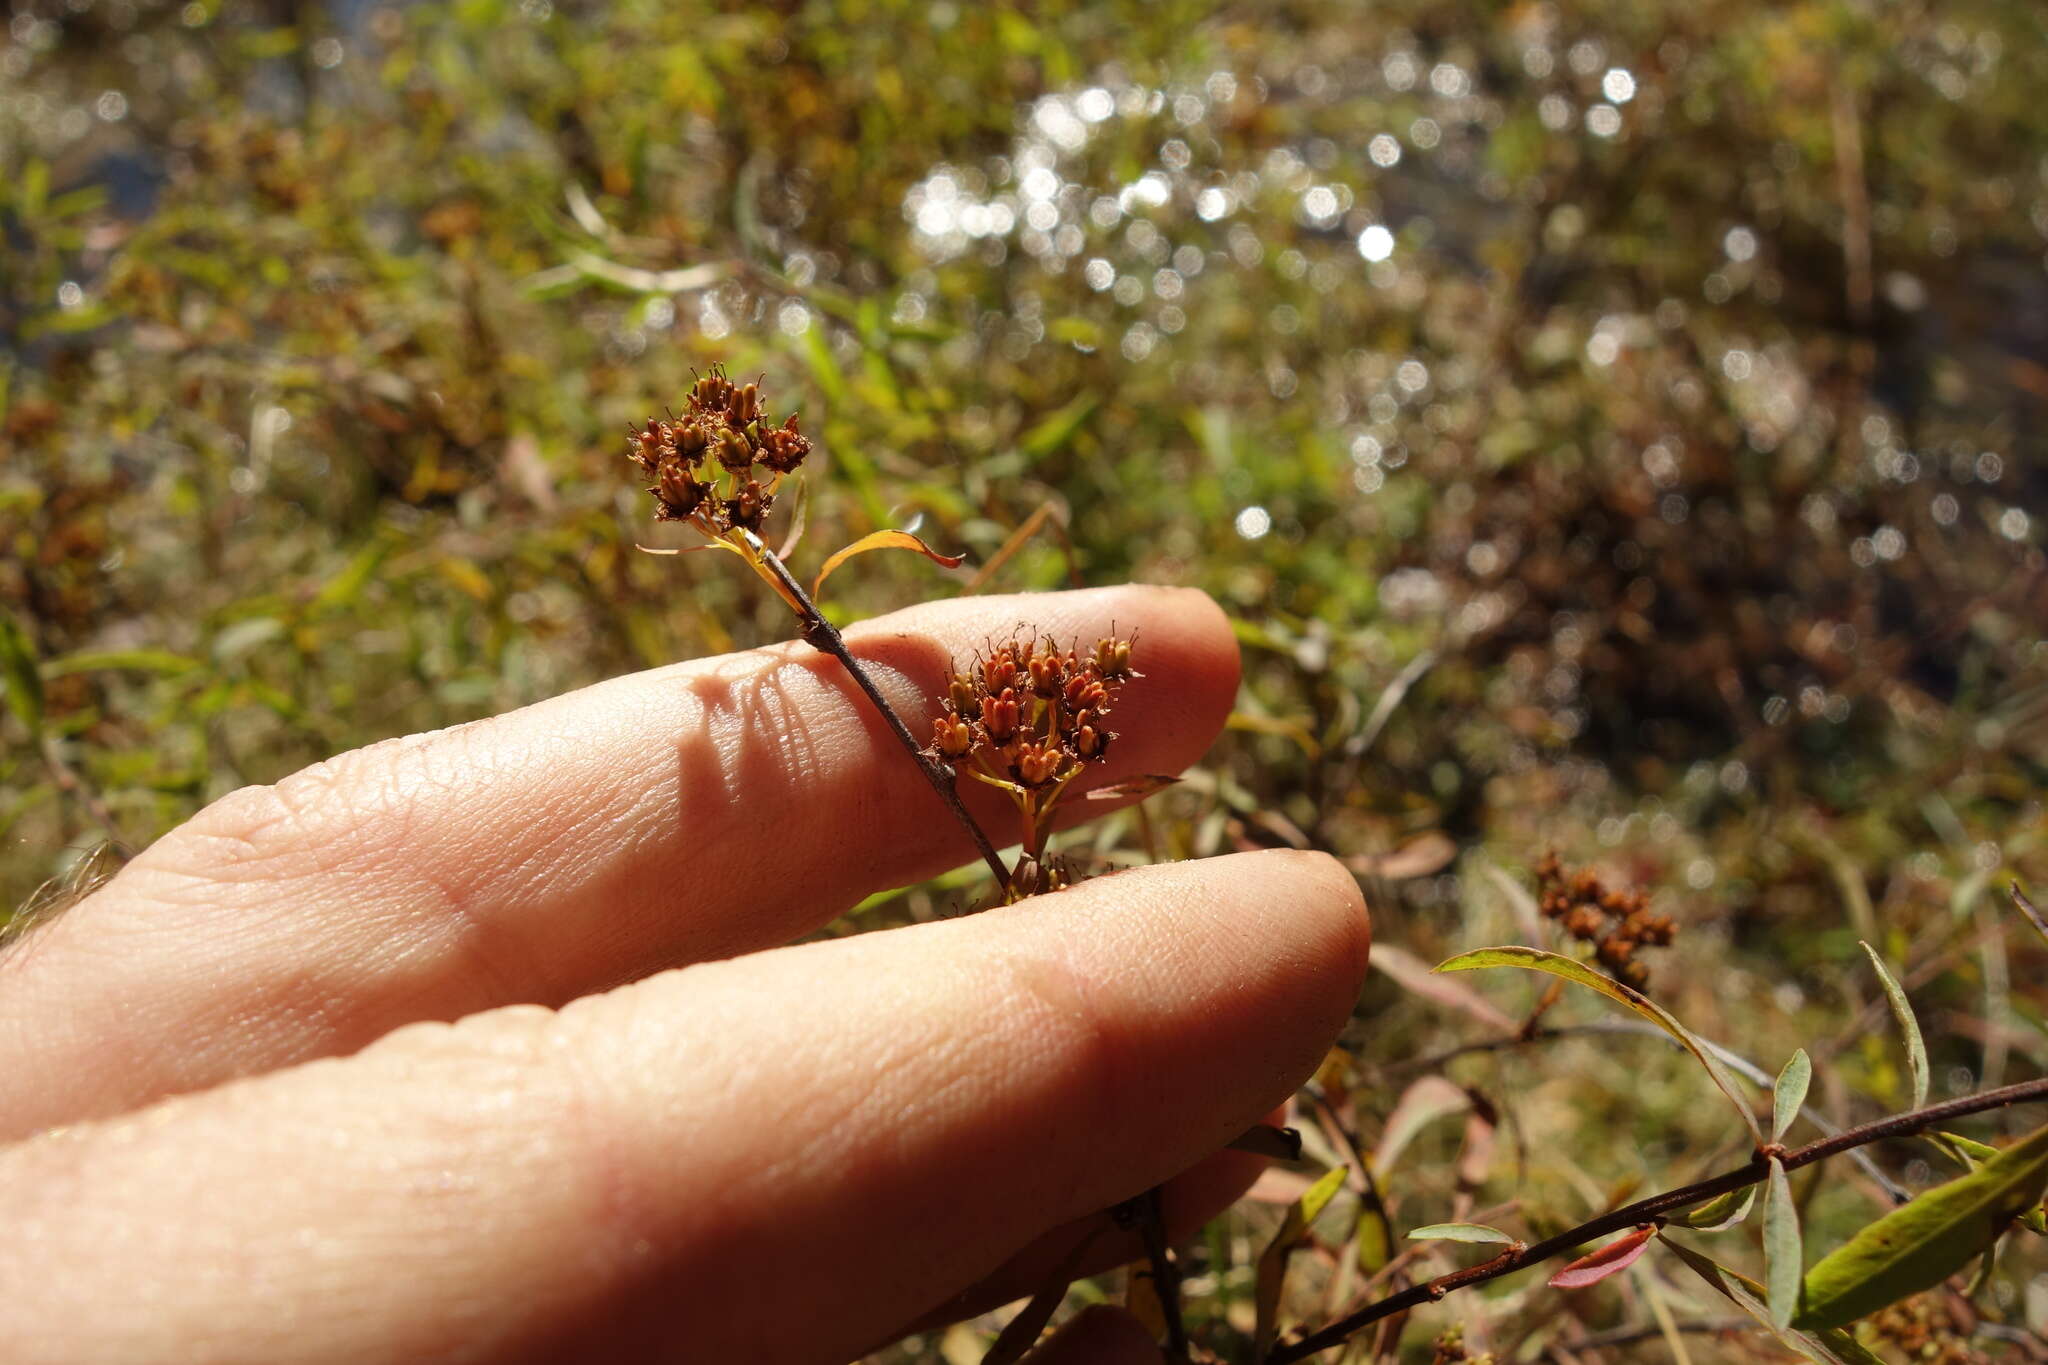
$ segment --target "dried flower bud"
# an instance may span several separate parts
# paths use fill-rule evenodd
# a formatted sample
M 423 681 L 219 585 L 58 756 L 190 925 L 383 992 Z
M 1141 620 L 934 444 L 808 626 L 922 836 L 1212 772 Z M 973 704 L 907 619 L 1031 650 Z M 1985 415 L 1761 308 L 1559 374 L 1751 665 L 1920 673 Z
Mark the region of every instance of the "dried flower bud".
M 953 710 L 962 713 L 971 713 L 977 708 L 979 695 L 974 680 L 968 673 L 954 672 L 949 680 L 947 701 Z
M 1121 681 L 1131 676 L 1131 643 L 1127 640 L 1106 637 L 1098 640 L 1093 651 L 1092 662 L 1097 673 L 1107 681 Z
M 1060 695 L 1065 681 L 1065 671 L 1061 657 L 1056 651 L 1049 649 L 1042 652 L 1034 653 L 1029 662 L 1029 670 L 1033 690 L 1037 696 L 1048 699 Z
M 1073 711 L 1106 709 L 1109 700 L 1107 689 L 1091 668 L 1075 674 L 1066 684 L 1064 698 L 1069 709 Z
M 1055 746 L 1027 742 L 1019 745 L 1011 772 L 1021 784 L 1033 787 L 1046 785 L 1055 778 L 1061 766 L 1064 756 Z
M 657 520 L 686 520 L 698 510 L 711 490 L 710 486 L 693 478 L 687 466 L 676 459 L 661 463 L 657 473 L 657 483 L 651 491 L 657 495 Z
M 966 722 L 956 713 L 949 711 L 940 715 L 935 721 L 933 746 L 938 753 L 948 758 L 961 758 L 971 750 L 973 742 L 973 732 Z
M 778 428 L 772 427 L 760 433 L 760 461 L 773 472 L 786 475 L 793 472 L 800 465 L 811 450 L 811 442 L 790 426 Z
M 689 399 L 690 406 L 698 413 L 722 413 L 727 409 L 732 398 L 734 387 L 721 371 L 715 369 L 710 373 L 701 377 L 696 381 Z
M 1083 713 L 1076 721 L 1073 736 L 1073 747 L 1077 756 L 1087 761 L 1097 761 L 1103 758 L 1116 735 L 1097 726 L 1093 713 Z
M 693 462 L 700 459 L 710 440 L 709 433 L 699 424 L 685 421 L 674 428 L 673 437 L 674 448 L 680 456 Z
M 983 726 L 992 742 L 998 745 L 1005 745 L 1015 738 L 1021 723 L 1021 708 L 1014 688 L 1005 687 L 997 695 L 984 695 L 980 702 L 980 714 Z
M 753 462 L 753 452 L 746 439 L 740 432 L 728 427 L 720 430 L 715 453 L 720 465 L 734 474 L 746 474 Z
M 726 503 L 726 514 L 731 526 L 757 532 L 773 500 L 758 481 L 749 479 Z
M 994 653 L 982 666 L 983 679 L 986 690 L 991 693 L 998 693 L 1014 685 L 1018 679 L 1019 667 L 1013 646 L 1005 645 Z

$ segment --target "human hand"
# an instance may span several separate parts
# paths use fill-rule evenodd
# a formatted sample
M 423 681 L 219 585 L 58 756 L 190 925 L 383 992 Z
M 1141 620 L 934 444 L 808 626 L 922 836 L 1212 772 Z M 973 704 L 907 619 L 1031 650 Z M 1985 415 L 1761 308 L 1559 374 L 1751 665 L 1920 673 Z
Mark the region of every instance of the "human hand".
M 379 744 L 220 801 L 137 857 L 106 886 L 0 955 L 0 1187 L 0 1336 L 14 1361 L 684 1359 L 839 1362 L 911 1328 L 1027 1295 L 1113 1204 L 1165 1181 L 1168 1224 L 1190 1229 L 1238 1195 L 1258 1162 L 1220 1147 L 1288 1097 L 1349 1015 L 1369 951 L 1367 915 L 1348 873 L 1317 855 L 1262 853 L 1146 868 L 971 917 L 786 948 L 866 895 L 970 860 L 973 849 L 833 661 L 793 644 L 635 674 L 470 726 Z M 924 716 L 949 659 L 1022 623 L 1059 639 L 1138 630 L 1144 674 L 1122 696 L 1119 742 L 1102 780 L 1185 767 L 1209 745 L 1237 689 L 1230 626 L 1200 593 L 1125 589 L 929 603 L 847 632 L 905 715 Z M 1056 1348 L 1064 1360 L 1145 1358 L 1144 1344 L 1100 1317 Z M 1133 1238 L 1101 1237 L 1092 1270 L 1136 1257 Z

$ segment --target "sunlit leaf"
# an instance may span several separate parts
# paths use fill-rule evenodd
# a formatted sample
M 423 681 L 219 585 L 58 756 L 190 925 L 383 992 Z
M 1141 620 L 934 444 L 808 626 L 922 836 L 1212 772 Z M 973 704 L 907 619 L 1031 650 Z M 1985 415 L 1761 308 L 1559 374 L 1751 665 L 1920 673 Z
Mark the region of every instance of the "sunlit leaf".
M 1764 1287 L 1665 1236 L 1659 1242 L 1785 1347 L 1817 1365 L 1887 1365 L 1882 1359 L 1860 1344 L 1848 1331 L 1838 1328 L 1812 1333 L 1774 1327 L 1762 1298 Z
M 1656 1231 L 1655 1224 L 1646 1224 L 1620 1236 L 1592 1252 L 1572 1262 L 1551 1276 L 1547 1283 L 1554 1288 L 1571 1290 L 1588 1287 L 1625 1269 L 1642 1255 Z
M 1942 1149 L 1967 1171 L 1998 1155 L 1999 1149 L 1958 1134 L 1947 1132 L 1935 1132 L 1924 1135 Z M 2048 1236 L 2048 1215 L 2039 1205 L 2021 1215 L 2017 1221 L 2021 1226 L 2038 1235 Z
M 1741 1223 L 1748 1215 L 1757 1195 L 1757 1186 L 1752 1185 L 1743 1189 L 1728 1192 L 1694 1208 L 1669 1215 L 1666 1222 L 1703 1232 L 1719 1231 Z
M 1774 1158 L 1769 1163 L 1762 1225 L 1766 1264 L 1767 1302 L 1773 1326 L 1781 1330 L 1788 1329 L 1798 1308 L 1803 1266 L 1803 1243 L 1788 1178 L 1782 1162 Z
M 964 560 L 964 555 L 946 555 L 934 550 L 916 536 L 901 530 L 885 530 L 871 533 L 834 552 L 824 563 L 813 582 L 811 595 L 815 600 L 820 594 L 824 583 L 831 574 L 851 558 L 874 551 L 892 549 L 916 552 L 945 568 L 957 568 Z
M 1434 968 L 1438 973 L 1502 966 L 1517 967 L 1547 973 L 1592 989 L 1625 1006 L 1655 1024 L 1686 1048 L 1700 1063 L 1738 1111 L 1755 1140 L 1762 1142 L 1762 1131 L 1733 1074 L 1698 1037 L 1643 994 L 1600 973 L 1581 962 L 1555 953 L 1521 946 L 1503 946 L 1477 950 L 1456 956 Z
M 1391 1230 L 1383 1213 L 1368 1201 L 1363 1201 L 1360 1208 L 1358 1224 L 1355 1235 L 1357 1267 L 1367 1278 L 1377 1273 L 1391 1261 L 1394 1250 Z
M 1927 1192 L 1862 1229 L 1849 1242 L 1829 1253 L 1805 1275 L 1801 1309 L 1793 1323 L 1806 1328 L 1841 1326 L 1918 1291 L 1934 1286 L 1984 1252 L 2011 1221 L 2039 1202 L 2048 1183 L 2048 1127 L 2043 1127 L 1968 1173 Z
M 1277 1335 L 1279 1310 L 1289 1257 L 1308 1234 L 1310 1227 L 1342 1186 L 1348 1174 L 1348 1167 L 1338 1166 L 1325 1173 L 1289 1208 L 1281 1226 L 1261 1254 L 1257 1266 L 1255 1297 L 1256 1321 L 1256 1356 L 1264 1357 Z
M 1386 975 L 1405 990 L 1434 1004 L 1462 1011 L 1480 1023 L 1504 1033 L 1514 1033 L 1520 1024 L 1461 982 L 1435 977 L 1424 961 L 1395 946 L 1375 943 L 1370 966 Z
M 1812 1074 L 1810 1058 L 1803 1048 L 1796 1051 L 1781 1072 L 1773 1089 L 1773 1114 L 1772 1141 L 1781 1141 L 1800 1112 L 1810 1085 Z
M 1425 1225 L 1405 1234 L 1409 1240 L 1425 1241 L 1437 1240 L 1463 1243 L 1513 1245 L 1517 1240 L 1512 1235 L 1487 1225 L 1462 1222 Z
M 1922 1036 L 1913 1010 L 1903 990 L 1894 979 L 1875 950 L 1868 942 L 1861 942 L 1880 981 L 1905 1042 L 1913 1090 L 1912 1109 L 1919 1109 L 1925 1105 L 1929 1086 L 1929 1063 Z
M 1100 397 L 1090 392 L 1078 396 L 1037 424 L 1019 438 L 1019 448 L 1034 461 L 1055 453 L 1067 445 L 1100 403 Z

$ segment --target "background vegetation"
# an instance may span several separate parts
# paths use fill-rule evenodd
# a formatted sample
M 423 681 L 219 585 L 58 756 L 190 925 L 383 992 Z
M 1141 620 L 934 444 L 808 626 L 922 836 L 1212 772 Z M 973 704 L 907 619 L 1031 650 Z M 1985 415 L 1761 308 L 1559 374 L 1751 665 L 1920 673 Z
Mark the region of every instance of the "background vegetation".
M 994 590 L 1138 578 L 1206 587 L 1238 617 L 1248 673 L 1232 734 L 1152 812 L 1162 856 L 1280 843 L 1332 849 L 1365 878 L 1392 966 L 1528 935 L 1516 899 L 1546 847 L 1648 890 L 1678 943 L 1649 957 L 1653 995 L 1770 1074 L 1802 1042 L 1816 1058 L 1815 1107 L 1841 1123 L 1903 1107 L 1908 1086 L 1859 937 L 1890 957 L 1922 1013 L 1940 1097 L 2038 1072 L 2048 1052 L 2042 949 L 2002 908 L 2005 880 L 2047 880 L 2048 130 L 2044 12 L 2023 0 L 1337 3 L 703 3 L 15 0 L 0 59 L 0 587 L 11 708 L 0 724 L 0 904 L 19 905 L 109 835 L 138 848 L 211 798 L 358 743 L 506 709 L 616 672 L 787 634 L 783 610 L 724 563 L 654 561 L 622 434 L 714 361 L 756 375 L 818 435 L 808 551 L 898 525 L 985 562 L 1042 507 L 1050 522 L 992 575 Z M 1419 997 L 1378 974 L 1320 1091 L 1372 1150 L 1397 1229 L 1520 1199 L 1505 1221 L 1540 1231 L 1741 1158 L 1736 1132 L 1681 1053 L 1645 1036 L 1583 1033 L 1437 1058 L 1502 1033 L 1466 1000 Z M 1667 1358 L 1656 1318 L 1713 1326 L 1727 1306 L 1658 1261 L 1573 1297 L 1514 1279 L 1428 1310 L 1388 1350 L 1423 1360 L 1446 1323 L 1515 1358 Z M 1192 1252 L 1191 1319 L 1222 1350 L 1250 1330 L 1252 1259 L 1279 1213 L 1249 1205 Z M 2021 1353 L 2048 1317 L 2039 1257 L 2011 1256 L 1985 1286 L 1966 1353 Z M 1293 1280 L 1308 1321 L 1360 1291 L 1356 1199 L 1339 1196 Z M 965 585 L 879 556 L 834 580 L 844 619 Z M 1885 1204 L 1871 1177 L 1833 1169 L 1801 1188 L 1812 1246 L 1828 1246 Z M 965 878 L 876 900 L 843 929 L 942 914 L 972 892 Z M 1689 1337 L 1693 1359 L 1755 1359 L 1774 1349 L 1754 1335 Z M 1909 1189 L 1948 1168 L 1902 1143 L 1875 1158 Z M 967 1360 L 993 1330 L 974 1323 L 905 1350 Z M 1527 982 L 1461 978 L 1519 1023 Z M 1095 841 L 1103 860 L 1145 857 L 1128 817 Z M 1611 1019 L 1572 997 L 1546 1023 Z

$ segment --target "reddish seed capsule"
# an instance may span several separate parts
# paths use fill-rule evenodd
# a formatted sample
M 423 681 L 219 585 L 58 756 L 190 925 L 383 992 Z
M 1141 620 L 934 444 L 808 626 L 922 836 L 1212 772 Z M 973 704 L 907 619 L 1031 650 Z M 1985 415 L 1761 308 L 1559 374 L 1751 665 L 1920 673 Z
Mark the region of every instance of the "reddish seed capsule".
M 1097 641 L 1093 652 L 1092 661 L 1096 670 L 1106 680 L 1119 681 L 1131 676 L 1130 662 L 1131 646 L 1129 641 L 1105 637 Z
M 1018 664 L 1012 647 L 1004 646 L 985 662 L 982 669 L 985 686 L 990 693 L 997 693 L 1013 686 L 1018 678 Z
M 955 711 L 965 713 L 975 710 L 979 695 L 971 675 L 957 672 L 952 675 L 948 685 L 948 700 Z
M 1065 673 L 1060 656 L 1052 651 L 1032 655 L 1029 666 L 1033 690 L 1039 697 L 1049 699 L 1059 695 L 1065 680 Z
M 934 746 L 939 753 L 949 758 L 958 758 L 967 754 L 972 747 L 973 735 L 971 728 L 956 714 L 949 712 L 938 717 L 934 724 Z
M 727 515 L 732 526 L 758 532 L 772 499 L 757 481 L 749 480 L 727 503 Z
M 1107 706 L 1108 694 L 1101 680 L 1090 671 L 1083 671 L 1069 680 L 1065 689 L 1065 700 L 1069 708 L 1076 711 L 1087 709 L 1099 710 Z
M 1019 746 L 1012 768 L 1013 774 L 1022 785 L 1037 787 L 1045 785 L 1054 779 L 1060 766 L 1062 756 L 1056 748 L 1047 745 L 1027 743 Z
M 724 428 L 719 434 L 716 452 L 719 463 L 732 473 L 744 474 L 753 463 L 753 453 L 742 434 L 730 428 Z
M 708 486 L 692 478 L 686 466 L 678 461 L 668 461 L 660 464 L 655 491 L 659 502 L 657 517 L 664 520 L 685 520 L 698 510 L 710 490 Z
M 1014 689 L 1005 687 L 998 695 L 983 697 L 980 702 L 980 713 L 983 725 L 993 743 L 1000 745 L 1009 743 L 1016 736 L 1021 720 L 1021 709 Z

